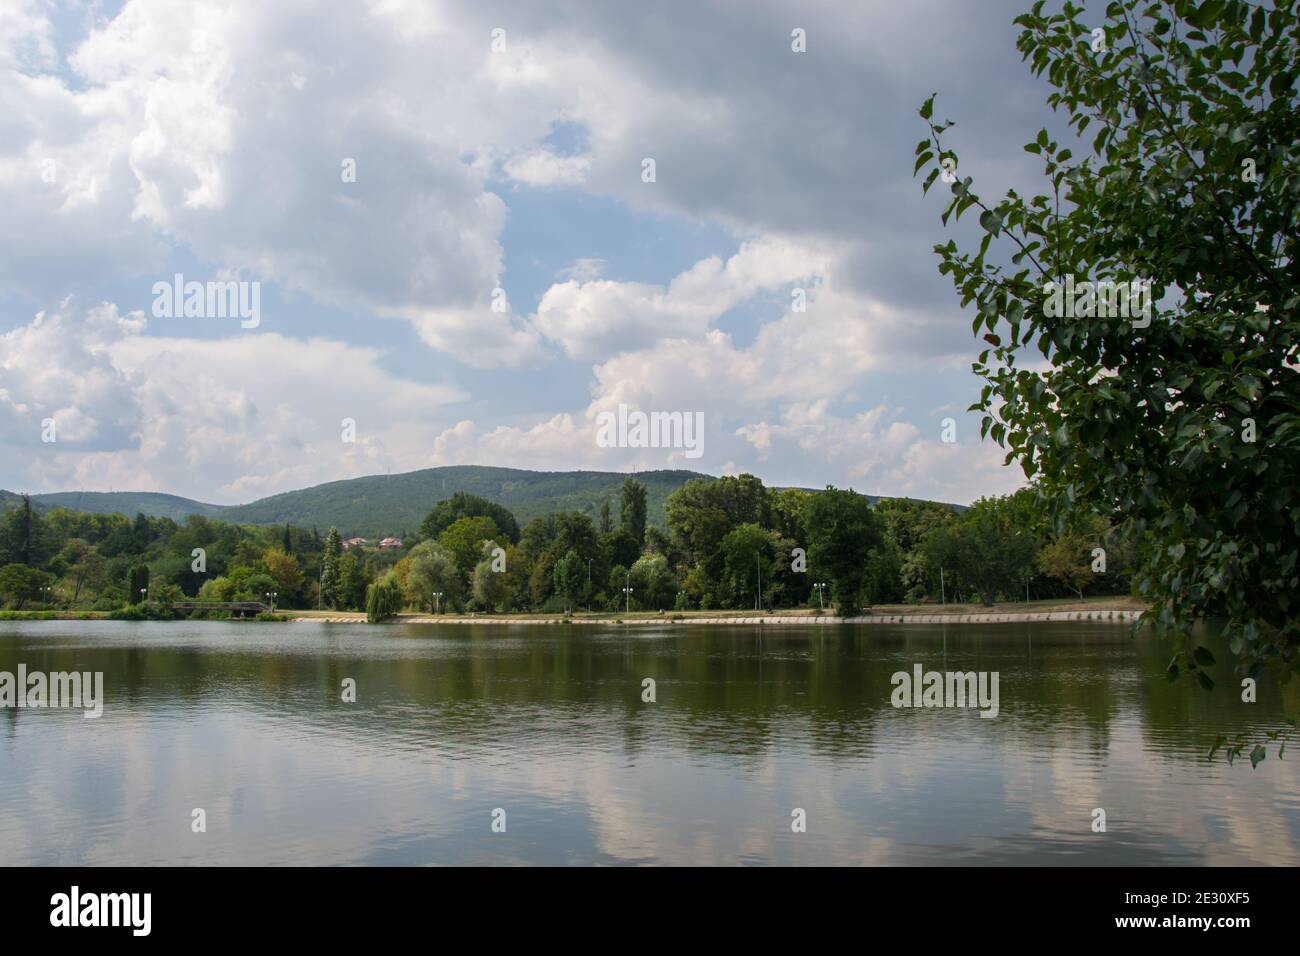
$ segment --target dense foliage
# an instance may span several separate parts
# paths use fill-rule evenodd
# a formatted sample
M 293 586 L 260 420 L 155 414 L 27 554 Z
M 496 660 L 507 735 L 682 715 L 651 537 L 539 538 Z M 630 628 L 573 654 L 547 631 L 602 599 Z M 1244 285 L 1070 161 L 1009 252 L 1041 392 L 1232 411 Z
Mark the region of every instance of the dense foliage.
M 177 601 L 275 603 L 279 609 L 333 608 L 363 610 L 376 620 L 407 609 L 419 612 L 738 609 L 820 606 L 813 583 L 826 582 L 827 596 L 842 613 L 872 604 L 967 599 L 989 601 L 1034 598 L 1121 592 L 1128 587 L 1126 567 L 1117 557 L 1104 575 L 1089 570 L 1090 553 L 1071 534 L 1053 535 L 1038 518 L 1030 491 L 982 501 L 962 512 L 941 504 L 898 499 L 872 500 L 848 490 L 771 490 L 753 475 L 687 481 L 666 501 L 667 529 L 644 525 L 644 483 L 628 477 L 595 520 L 586 512 L 562 511 L 529 521 L 512 541 L 513 516 L 499 504 L 463 496 L 435 504 L 421 526 L 434 534 L 414 536 L 399 548 L 346 547 L 338 530 L 243 526 L 192 515 L 182 523 L 159 517 L 86 514 L 59 509 L 41 513 L 20 499 L 0 519 L 0 600 L 15 610 L 48 606 L 142 617 L 170 615 Z
M 1088 155 L 1077 157 L 1044 128 L 1025 149 L 1042 158 L 1047 185 L 1041 195 L 985 200 L 957 170 L 957 155 L 943 142 L 950 123 L 933 121 L 933 97 L 920 109 L 931 135 L 917 146 L 916 172 L 930 168 L 924 187 L 950 181 L 953 197 L 942 219 L 977 208 L 983 233 L 977 253 L 948 242 L 935 248 L 987 344 L 974 368 L 987 382 L 974 409 L 984 412 L 984 427 L 1040 485 L 1061 522 L 1078 532 L 1091 514 L 1118 525 L 1127 547 L 1137 550 L 1136 589 L 1153 603 L 1148 619 L 1180 640 L 1169 674 L 1193 670 L 1207 687 L 1209 650 L 1191 647 L 1192 624 L 1203 617 L 1225 620 L 1230 647 L 1253 672 L 1272 664 L 1284 681 L 1300 666 L 1300 567 L 1300 385 L 1295 352 L 1300 323 L 1298 90 L 1300 35 L 1295 2 L 1116 0 L 1101 14 L 1067 2 L 1059 13 L 1047 14 L 1041 1 L 1020 18 L 1019 49 L 1033 71 L 1052 84 L 1049 107 L 1064 114 Z M 1139 316 L 1100 307 L 1101 283 L 1130 284 L 1151 281 L 1150 308 Z M 1081 290 L 1074 308 L 1059 309 L 1053 293 L 1064 285 Z M 1043 559 L 1050 568 L 1069 556 L 1053 552 Z M 1005 247 L 1010 263 L 989 255 Z

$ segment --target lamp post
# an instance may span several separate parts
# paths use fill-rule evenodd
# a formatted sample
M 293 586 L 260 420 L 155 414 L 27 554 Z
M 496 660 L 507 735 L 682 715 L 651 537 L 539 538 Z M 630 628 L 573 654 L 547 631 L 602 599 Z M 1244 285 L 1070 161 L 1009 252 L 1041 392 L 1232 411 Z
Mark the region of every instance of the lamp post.
M 47 586 L 43 586 L 40 588 L 42 595 L 42 600 L 43 610 L 47 610 L 50 602 L 50 597 L 52 593 L 52 588 Z
M 144 603 L 147 599 L 147 588 L 140 588 L 141 598 L 141 603 Z
M 435 597 L 435 615 L 440 614 L 440 600 L 443 595 L 443 592 L 433 592 L 433 596 Z
M 588 613 L 591 613 L 592 582 L 591 573 L 592 563 L 593 559 L 589 557 L 588 562 Z
M 756 552 L 757 583 L 756 600 L 756 610 L 761 610 L 761 560 L 759 552 Z
M 813 585 L 814 589 L 818 592 L 820 602 L 821 610 L 824 611 L 824 592 L 827 585 L 825 582 L 818 582 Z
M 623 590 L 626 596 L 626 608 L 625 613 L 630 615 L 630 596 L 633 591 L 630 585 L 630 570 L 627 575 L 626 584 L 625 588 Z
M 265 596 L 269 599 L 271 613 L 275 611 L 275 600 L 278 595 L 278 592 L 265 592 Z

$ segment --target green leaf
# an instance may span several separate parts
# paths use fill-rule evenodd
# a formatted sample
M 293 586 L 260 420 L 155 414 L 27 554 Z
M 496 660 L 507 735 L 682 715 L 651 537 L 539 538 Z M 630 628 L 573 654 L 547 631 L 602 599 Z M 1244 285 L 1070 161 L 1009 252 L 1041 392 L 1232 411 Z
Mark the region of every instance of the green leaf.
M 1216 661 L 1211 651 L 1203 646 L 1198 646 L 1194 651 L 1193 655 L 1196 662 L 1199 666 L 1206 667 L 1210 667 L 1215 665 Z
M 1252 750 L 1250 754 L 1250 760 L 1253 769 L 1266 758 L 1266 753 L 1265 748 L 1261 745 L 1257 744 Z

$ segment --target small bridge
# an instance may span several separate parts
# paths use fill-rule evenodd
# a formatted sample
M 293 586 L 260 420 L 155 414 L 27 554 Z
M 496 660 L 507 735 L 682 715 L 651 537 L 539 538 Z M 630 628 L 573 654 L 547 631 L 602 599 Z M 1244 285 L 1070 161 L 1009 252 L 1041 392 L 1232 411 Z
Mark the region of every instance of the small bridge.
M 237 617 L 247 617 L 271 610 L 270 606 L 262 602 L 255 601 L 233 602 L 208 602 L 188 601 L 186 602 L 176 602 L 172 604 L 173 609 L 180 611 L 193 611 L 197 610 L 212 611 L 227 611 Z

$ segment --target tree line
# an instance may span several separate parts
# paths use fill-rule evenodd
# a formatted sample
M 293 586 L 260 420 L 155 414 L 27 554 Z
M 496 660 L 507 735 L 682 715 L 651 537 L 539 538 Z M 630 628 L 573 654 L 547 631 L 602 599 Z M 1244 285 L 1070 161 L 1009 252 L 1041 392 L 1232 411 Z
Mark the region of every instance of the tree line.
M 107 611 L 120 617 L 166 615 L 177 601 L 261 601 L 281 608 L 365 610 L 375 620 L 407 609 L 424 612 L 507 612 L 644 611 L 824 607 L 845 614 L 878 604 L 1008 600 L 1127 593 L 1136 556 L 1132 548 L 1113 541 L 1107 521 L 1095 516 L 1061 529 L 1050 526 L 1034 487 L 1007 496 L 983 498 L 967 509 L 904 498 L 871 499 L 847 489 L 808 490 L 768 488 L 754 475 L 690 480 L 668 497 L 666 529 L 647 524 L 646 487 L 633 476 L 594 513 L 563 510 L 519 526 L 514 514 L 498 503 L 461 491 L 435 504 L 418 530 L 393 551 L 345 547 L 338 529 L 239 525 L 194 515 L 179 523 L 169 518 L 89 514 L 57 508 L 41 514 L 25 498 L 0 521 L 0 599 L 13 610 L 41 606 Z

